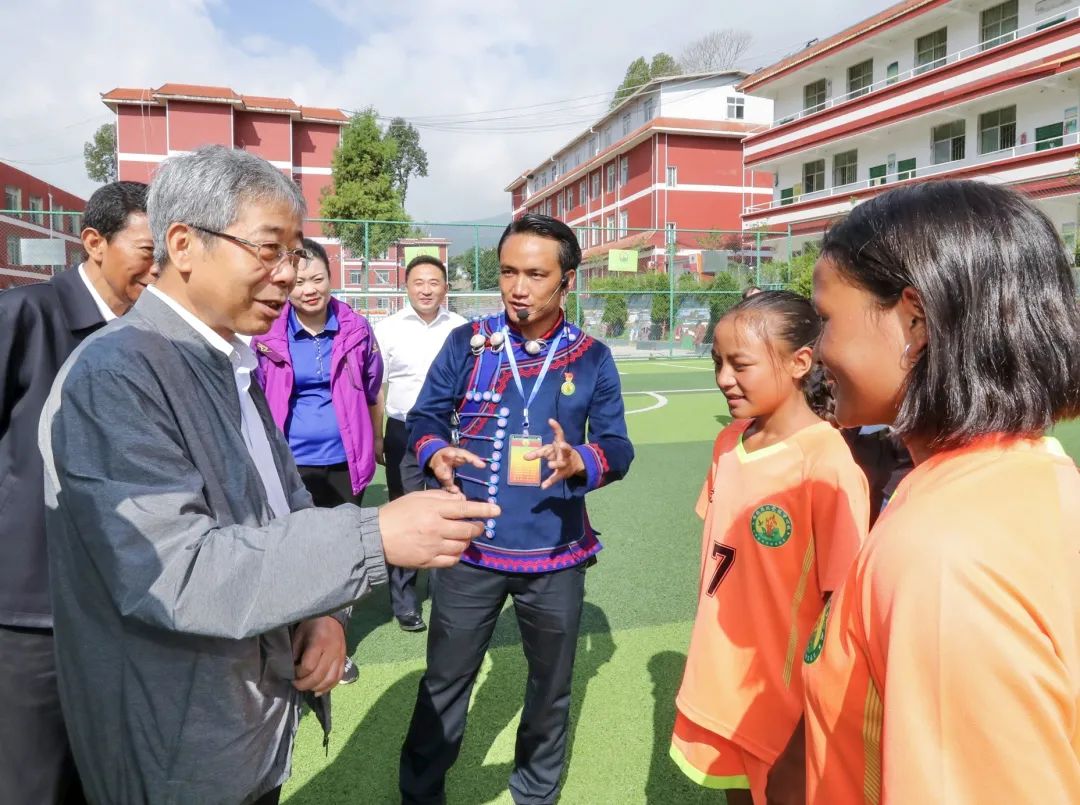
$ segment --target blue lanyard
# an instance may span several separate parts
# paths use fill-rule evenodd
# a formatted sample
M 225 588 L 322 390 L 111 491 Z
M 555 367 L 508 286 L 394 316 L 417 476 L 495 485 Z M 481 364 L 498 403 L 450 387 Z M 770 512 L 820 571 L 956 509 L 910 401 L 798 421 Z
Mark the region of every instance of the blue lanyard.
M 525 404 L 523 412 L 523 435 L 529 435 L 529 409 L 535 398 L 548 372 L 563 335 L 562 328 L 550 346 L 546 357 L 541 369 L 527 398 L 524 392 L 522 382 L 514 353 L 513 345 L 508 328 L 504 326 L 503 330 L 506 341 L 505 349 L 514 382 Z

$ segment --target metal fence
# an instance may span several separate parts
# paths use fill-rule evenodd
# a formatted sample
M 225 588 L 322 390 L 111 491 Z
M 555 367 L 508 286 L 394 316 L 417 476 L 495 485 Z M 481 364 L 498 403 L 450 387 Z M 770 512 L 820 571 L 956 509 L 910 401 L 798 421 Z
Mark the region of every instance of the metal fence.
M 78 264 L 82 258 L 82 245 L 79 236 L 81 228 L 81 213 L 53 212 L 41 210 L 0 210 L 0 289 L 47 280 L 56 272 Z
M 792 240 L 789 232 L 686 229 L 671 226 L 652 229 L 574 226 L 584 257 L 567 300 L 567 314 L 588 332 L 609 342 L 618 357 L 701 354 L 708 349 L 713 325 L 721 313 L 735 303 L 749 285 L 764 288 L 788 287 L 792 280 Z M 393 314 L 406 304 L 405 267 L 414 256 L 425 253 L 440 256 L 447 264 L 451 288 L 447 305 L 466 317 L 495 313 L 503 308 L 498 290 L 499 263 L 496 247 L 504 225 L 355 221 L 311 219 L 323 229 L 324 237 L 341 240 L 339 281 L 333 293 L 372 321 Z
M 568 315 L 587 332 L 608 342 L 619 357 L 699 354 L 708 348 L 714 321 L 752 285 L 764 288 L 787 287 L 793 280 L 792 241 L 789 232 L 708 230 L 667 227 L 648 229 L 576 226 L 584 257 L 566 303 Z M 418 254 L 432 254 L 447 263 L 450 284 L 449 307 L 467 318 L 500 312 L 498 243 L 504 224 L 427 223 L 309 219 L 306 227 L 329 251 L 335 296 L 374 321 L 400 310 L 406 301 L 405 266 Z M 83 259 L 80 213 L 33 210 L 0 210 L 0 289 L 46 280 L 55 273 L 75 266 Z

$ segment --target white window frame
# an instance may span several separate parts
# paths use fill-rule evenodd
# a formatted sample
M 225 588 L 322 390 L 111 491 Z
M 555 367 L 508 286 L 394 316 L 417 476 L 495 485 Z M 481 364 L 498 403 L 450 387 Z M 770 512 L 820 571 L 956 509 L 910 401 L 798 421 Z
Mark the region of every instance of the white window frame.
M 666 186 L 671 187 L 677 186 L 678 182 L 678 170 L 677 166 L 667 166 L 666 171 Z
M 583 179 L 579 185 L 579 205 L 583 207 L 586 206 L 588 197 L 588 179 Z
M 44 211 L 44 199 L 36 196 L 29 196 L 28 207 L 31 213 L 30 218 L 33 223 L 40 226 L 44 225 L 45 218 Z
M 620 158 L 619 167 L 619 186 L 622 187 L 627 185 L 629 181 L 629 159 L 626 155 Z
M 615 217 L 612 215 L 607 215 L 605 223 L 605 243 L 614 240 L 615 230 Z
M 363 269 L 349 269 L 349 285 L 363 285 Z
M 596 171 L 591 178 L 591 199 L 597 199 L 601 197 L 601 184 L 602 180 L 600 171 Z
M 745 118 L 745 99 L 741 97 L 727 97 L 727 119 L 742 120 Z
M 838 153 L 833 156 L 833 187 L 839 187 L 853 184 L 858 181 L 858 149 L 850 149 L 847 151 Z M 854 154 L 854 159 L 851 164 L 847 164 L 840 166 L 836 165 L 839 157 L 847 157 Z M 842 170 L 846 171 L 850 169 L 852 173 L 850 180 L 840 181 L 838 177 L 838 171 Z
M 622 209 L 618 214 L 618 233 L 617 238 L 619 239 L 627 237 L 628 233 L 628 211 Z
M 656 118 L 656 103 L 654 98 L 649 98 L 644 101 L 643 107 L 644 117 L 646 122 Z
M 22 189 L 16 186 L 5 186 L 5 201 L 4 208 L 11 210 L 21 210 L 22 206 Z M 13 197 L 14 204 L 10 203 Z
M 8 264 L 13 266 L 24 265 L 21 261 L 20 237 L 17 235 L 8 235 L 6 238 L 7 260 Z
M 605 189 L 607 193 L 611 193 L 615 192 L 616 186 L 616 166 L 613 161 L 606 166 L 606 182 Z
M 629 111 L 622 116 L 622 136 L 624 137 L 629 135 L 632 130 L 632 116 Z
M 665 246 L 669 246 L 677 243 L 677 237 L 678 227 L 677 222 L 669 221 L 665 223 Z

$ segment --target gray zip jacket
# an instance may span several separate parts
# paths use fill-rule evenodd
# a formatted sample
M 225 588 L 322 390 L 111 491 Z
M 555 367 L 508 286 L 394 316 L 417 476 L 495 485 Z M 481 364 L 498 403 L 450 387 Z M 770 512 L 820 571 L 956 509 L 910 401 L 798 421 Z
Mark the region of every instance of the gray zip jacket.
M 61 369 L 42 414 L 39 439 L 45 467 L 46 528 L 61 704 L 84 789 L 92 803 L 245 803 L 281 784 L 288 776 L 301 696 L 292 688 L 293 664 L 289 627 L 301 620 L 343 609 L 386 578 L 376 509 L 345 505 L 332 509 L 313 509 L 284 440 L 272 420 L 258 383 L 250 386 L 293 513 L 275 520 L 242 436 L 240 408 L 230 362 L 158 298 L 144 293 L 130 313 L 86 340 Z

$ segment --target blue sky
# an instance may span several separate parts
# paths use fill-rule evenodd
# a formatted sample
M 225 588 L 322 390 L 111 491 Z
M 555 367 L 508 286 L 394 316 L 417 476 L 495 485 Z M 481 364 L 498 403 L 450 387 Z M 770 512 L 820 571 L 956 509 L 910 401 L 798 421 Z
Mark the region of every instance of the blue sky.
M 35 32 L 5 43 L 5 100 L 0 117 L 0 159 L 75 192 L 87 195 L 93 188 L 83 169 L 82 145 L 110 115 L 99 95 L 116 86 L 156 87 L 168 82 L 226 85 L 244 94 L 287 96 L 302 104 L 354 109 L 374 105 L 383 115 L 414 118 L 430 160 L 430 176 L 411 183 L 406 207 L 417 220 L 455 220 L 484 218 L 510 210 L 504 187 L 523 170 L 539 163 L 600 115 L 630 60 L 664 50 L 676 54 L 695 35 L 725 26 L 749 31 L 754 37 L 744 68 L 764 67 L 816 37 L 824 37 L 891 4 L 882 0 L 819 0 L 810 7 L 802 0 L 770 0 L 766 3 L 622 0 L 515 2 L 508 0 L 414 0 L 404 3 L 341 0 L 38 0 L 0 5 L 0 30 Z M 515 118 L 516 132 L 493 123 L 460 124 L 446 118 L 583 97 L 596 97 Z

